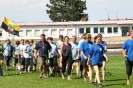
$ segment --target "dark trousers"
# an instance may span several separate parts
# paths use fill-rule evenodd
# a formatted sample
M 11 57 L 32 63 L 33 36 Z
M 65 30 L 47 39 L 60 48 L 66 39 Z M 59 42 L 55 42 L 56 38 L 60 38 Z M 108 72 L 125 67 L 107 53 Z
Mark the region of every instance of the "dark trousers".
M 32 58 L 25 58 L 25 67 L 26 71 L 28 71 L 28 67 L 30 64 L 30 59 Z
M 34 67 L 37 67 L 37 60 L 33 59 L 33 63 Z
M 73 61 L 71 56 L 63 56 L 62 67 L 62 73 L 64 73 L 66 69 L 66 65 L 68 64 L 67 70 L 67 74 L 70 75 L 71 74 L 72 66 Z
M 57 60 L 57 56 L 52 57 L 54 58 L 49 58 L 49 63 L 50 61 L 49 66 L 49 67 L 53 67 L 52 68 L 57 66 L 58 65 Z
M 18 55 L 15 55 L 14 60 L 14 65 L 15 67 L 18 62 Z
M 30 71 L 32 71 L 33 67 L 33 58 L 30 58 Z
M 6 66 L 10 66 L 10 64 L 11 56 L 5 56 Z

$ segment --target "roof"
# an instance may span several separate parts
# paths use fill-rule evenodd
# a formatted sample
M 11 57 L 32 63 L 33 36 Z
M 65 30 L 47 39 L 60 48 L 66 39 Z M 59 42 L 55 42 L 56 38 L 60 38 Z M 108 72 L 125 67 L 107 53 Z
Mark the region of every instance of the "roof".
M 98 24 L 103 25 L 107 25 L 105 24 L 110 25 L 108 24 L 112 25 L 111 24 L 123 25 L 121 24 L 126 25 L 133 24 L 133 20 L 129 20 L 119 21 L 110 21 L 106 20 L 108 21 L 104 21 L 100 20 L 102 21 L 88 21 L 84 22 L 86 21 L 73 22 L 69 21 L 71 22 L 39 22 L 31 23 L 21 22 L 17 22 L 18 25 L 23 26 L 70 26 L 83 25 L 100 25 Z

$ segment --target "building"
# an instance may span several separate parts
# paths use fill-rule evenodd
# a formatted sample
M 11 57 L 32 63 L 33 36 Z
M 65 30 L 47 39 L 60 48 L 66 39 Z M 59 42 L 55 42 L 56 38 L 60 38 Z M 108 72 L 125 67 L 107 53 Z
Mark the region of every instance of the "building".
M 93 37 L 99 33 L 100 33 L 104 36 L 103 37 L 122 36 L 126 36 L 129 31 L 133 29 L 133 19 L 118 20 L 118 19 L 116 20 L 106 20 L 92 21 L 84 22 L 86 21 L 76 22 L 59 22 L 43 23 L 16 23 L 20 25 L 20 29 L 19 38 L 18 36 L 14 36 L 6 32 L 1 28 L 0 29 L 0 40 L 5 40 L 6 38 L 23 39 L 39 39 L 40 34 L 44 33 L 47 36 L 51 36 L 55 38 L 58 38 L 59 35 L 67 35 L 71 37 L 73 35 L 77 35 L 75 36 L 79 37 L 84 33 L 88 33 L 92 34 Z

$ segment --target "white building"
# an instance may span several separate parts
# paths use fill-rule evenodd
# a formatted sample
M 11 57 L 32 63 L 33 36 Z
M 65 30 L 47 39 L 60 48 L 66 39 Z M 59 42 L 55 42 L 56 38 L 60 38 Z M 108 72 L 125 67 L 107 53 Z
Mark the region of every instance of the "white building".
M 78 22 L 59 22 L 43 23 L 16 23 L 20 25 L 20 29 L 19 38 L 18 36 L 14 36 L 4 31 L 1 27 L 0 30 L 0 40 L 5 40 L 7 38 L 12 38 L 14 37 L 14 39 L 39 39 L 40 34 L 42 34 L 44 33 L 47 37 L 50 36 L 54 38 L 58 38 L 59 35 L 67 35 L 71 37 L 73 35 L 77 35 L 75 36 L 79 37 L 84 33 L 88 33 L 92 34 L 93 37 L 98 34 L 100 33 L 104 36 L 103 37 L 122 36 L 126 36 L 126 35 L 128 31 L 133 29 L 133 20 L 119 20 L 115 21 L 112 20 L 108 21 L 94 21 L 82 22 L 84 21 Z

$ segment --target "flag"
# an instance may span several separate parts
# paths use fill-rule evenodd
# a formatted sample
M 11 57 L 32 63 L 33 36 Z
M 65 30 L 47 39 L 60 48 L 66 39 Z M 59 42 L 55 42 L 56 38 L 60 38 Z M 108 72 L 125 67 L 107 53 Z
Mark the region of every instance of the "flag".
M 11 35 L 15 35 L 19 36 L 19 33 L 20 29 L 19 25 L 16 24 L 12 21 L 5 17 L 3 18 L 5 19 L 3 19 L 1 27 L 7 32 L 13 34 Z

